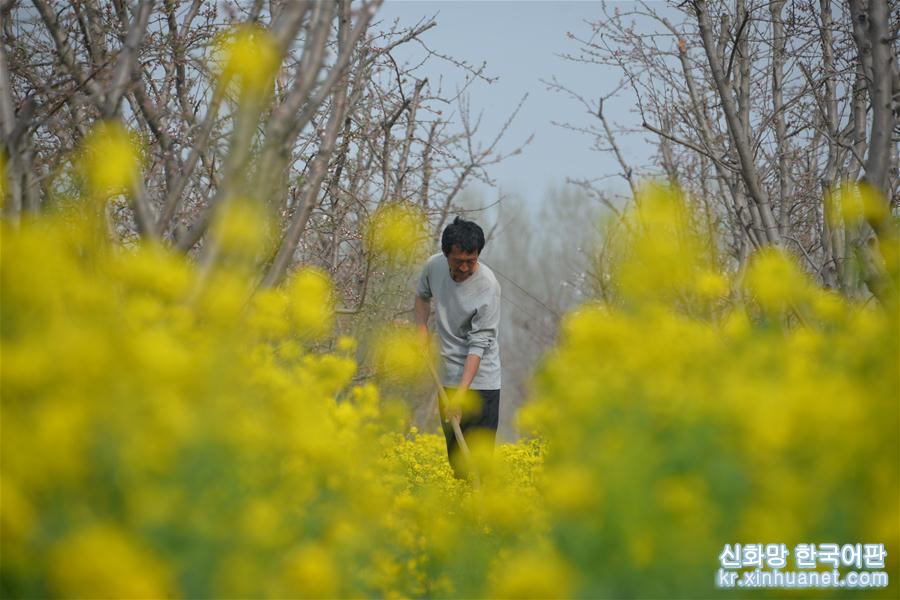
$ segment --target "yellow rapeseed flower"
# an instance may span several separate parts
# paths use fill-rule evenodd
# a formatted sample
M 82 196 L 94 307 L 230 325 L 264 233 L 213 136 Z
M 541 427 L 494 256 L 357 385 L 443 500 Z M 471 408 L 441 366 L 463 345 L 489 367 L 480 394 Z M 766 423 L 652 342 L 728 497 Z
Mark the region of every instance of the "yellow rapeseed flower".
M 68 597 L 97 598 L 161 598 L 171 596 L 173 591 L 170 575 L 166 566 L 153 554 L 117 527 L 109 524 L 97 524 L 73 532 L 54 545 L 48 557 L 53 588 L 57 595 Z
M 148 243 L 137 248 L 112 256 L 110 264 L 110 274 L 129 286 L 133 292 L 146 292 L 163 299 L 173 300 L 183 298 L 189 290 L 193 277 L 193 264 L 159 244 Z
M 773 248 L 764 248 L 756 253 L 751 259 L 746 276 L 746 282 L 749 289 L 765 308 L 772 311 L 783 311 L 789 306 L 804 300 L 809 294 L 810 286 L 805 275 L 797 264 L 795 260 L 783 252 Z
M 632 224 L 626 237 L 619 241 L 612 266 L 616 282 L 627 299 L 634 301 L 670 301 L 691 290 L 695 282 L 695 271 L 701 262 L 703 245 L 697 234 L 690 229 L 687 217 L 688 213 L 683 196 L 677 188 L 651 182 L 641 187 L 635 199 L 635 206 L 626 217 Z
M 324 598 L 333 597 L 338 593 L 340 581 L 340 573 L 333 557 L 326 547 L 319 544 L 309 543 L 293 551 L 286 557 L 280 577 L 276 584 L 278 589 L 276 595 L 290 597 Z
M 489 596 L 497 598 L 538 599 L 571 597 L 574 585 L 574 572 L 562 559 L 551 552 L 534 550 L 527 550 L 504 561 L 498 570 L 496 583 Z
M 3 532 L 0 577 L 12 597 L 37 589 L 61 596 L 345 596 L 485 595 L 485 574 L 460 579 L 457 575 L 432 576 L 437 562 L 482 554 L 497 544 L 497 535 L 527 536 L 540 522 L 533 498 L 535 460 L 525 451 L 503 453 L 514 477 L 500 477 L 484 509 L 470 502 L 465 517 L 459 513 L 469 486 L 452 477 L 443 437 L 431 433 L 405 437 L 410 421 L 409 397 L 382 392 L 372 380 L 356 384 L 355 341 L 345 335 L 334 342 L 335 353 L 315 351 L 309 339 L 329 335 L 333 316 L 331 280 L 319 270 L 302 269 L 283 287 L 250 294 L 252 281 L 239 269 L 215 269 L 195 302 L 187 300 L 195 275 L 187 260 L 145 243 L 99 254 L 86 234 L 72 226 L 75 215 L 26 221 L 18 231 L 4 226 L 0 260 L 3 359 L 0 363 L 3 468 L 0 510 Z M 474 433 L 469 442 L 483 470 L 487 472 L 491 454 Z M 421 357 L 401 354 L 395 361 L 410 367 Z M 85 525 L 91 517 L 111 520 L 99 526 Z M 504 500 L 515 489 L 515 502 Z
M 546 489 L 545 494 L 549 507 L 564 514 L 568 514 L 576 516 L 584 514 L 590 511 L 597 511 L 600 497 L 600 491 L 592 473 L 583 466 L 575 465 L 567 465 L 556 472 Z
M 4 533 L 0 538 L 0 547 L 4 555 L 4 561 L 11 557 L 18 562 L 23 558 L 22 553 L 25 543 L 33 533 L 37 515 L 32 505 L 23 493 L 21 487 L 10 477 L 8 471 L 0 474 L 0 527 Z
M 814 314 L 820 319 L 826 322 L 834 322 L 844 317 L 846 313 L 846 307 L 843 299 L 837 292 L 821 290 L 815 290 L 810 300 L 810 306 Z
M 420 259 L 428 239 L 427 219 L 423 211 L 414 204 L 406 202 L 390 202 L 380 206 L 371 217 L 366 232 L 365 240 L 369 250 L 393 263 L 411 264 Z
M 337 338 L 335 345 L 336 349 L 340 352 L 352 354 L 357 350 L 357 340 L 351 336 L 344 335 Z
M 864 220 L 873 221 L 881 221 L 889 215 L 889 206 L 882 193 L 867 182 L 843 182 L 835 188 L 826 192 L 826 215 L 832 227 L 837 227 L 843 223 L 854 224 Z
M 363 385 L 353 387 L 351 391 L 351 398 L 353 403 L 357 406 L 361 416 L 371 418 L 378 416 L 378 409 L 380 400 L 378 387 L 372 383 L 368 383 Z
M 250 326 L 264 336 L 269 336 L 273 338 L 283 336 L 289 332 L 288 299 L 282 290 L 269 288 L 257 292 L 252 300 L 248 320 Z
M 265 247 L 269 226 L 269 221 L 264 207 L 258 202 L 249 198 L 234 198 L 225 203 L 217 216 L 213 231 L 222 250 L 231 254 L 252 258 Z
M 325 272 L 313 267 L 304 267 L 295 273 L 286 287 L 287 294 L 290 300 L 290 314 L 297 333 L 303 337 L 314 339 L 318 339 L 326 335 L 331 331 L 334 316 L 332 284 L 330 278 Z
M 729 290 L 728 279 L 720 273 L 709 270 L 703 270 L 697 277 L 695 282 L 696 290 L 700 297 L 712 300 L 726 296 Z
M 210 319 L 220 325 L 234 325 L 244 309 L 245 302 L 250 293 L 251 289 L 249 282 L 244 278 L 230 271 L 221 271 L 213 274 L 210 285 L 204 291 L 199 304 L 204 319 Z
M 239 526 L 242 535 L 247 539 L 263 547 L 275 546 L 284 539 L 285 531 L 283 527 L 283 512 L 281 506 L 269 499 L 260 497 L 251 500 L 241 515 Z
M 641 302 L 591 303 L 564 318 L 557 347 L 545 355 L 526 406 L 528 429 L 541 437 L 495 447 L 489 435 L 466 436 L 483 477 L 480 491 L 452 476 L 444 437 L 426 410 L 412 414 L 411 406 L 429 401 L 414 385 L 380 386 L 357 371 L 352 338 L 314 346 L 309 339 L 331 334 L 332 286 L 324 272 L 303 269 L 282 288 L 268 290 L 246 305 L 252 283 L 229 269 L 214 270 L 196 303 L 183 298 L 194 277 L 187 263 L 152 246 L 98 253 L 73 214 L 26 220 L 18 230 L 3 225 L 0 249 L 0 400 L 3 470 L 0 474 L 0 578 L 7 596 L 25 597 L 37 590 L 56 596 L 425 597 L 693 597 L 710 588 L 711 568 L 724 542 L 850 539 L 883 541 L 890 558 L 900 552 L 898 507 L 871 499 L 895 497 L 900 474 L 897 461 L 898 409 L 897 313 L 859 304 L 815 288 L 799 267 L 780 255 L 760 254 L 748 268 L 748 283 L 761 302 L 801 301 L 804 322 L 764 318 L 735 298 L 729 314 L 709 315 L 697 281 L 709 276 L 709 291 L 722 292 L 716 269 L 697 248 L 685 267 L 655 292 L 652 280 L 640 282 Z M 649 264 L 665 250 L 652 244 L 648 251 L 623 246 L 621 260 Z M 669 209 L 648 215 L 645 228 L 679 233 L 665 219 L 683 217 Z M 414 364 L 403 349 L 393 362 Z
M 263 92 L 269 89 L 280 66 L 281 59 L 276 41 L 266 29 L 253 25 L 245 25 L 228 32 L 219 42 L 222 57 L 222 76 L 228 81 L 236 79 L 243 90 L 251 92 Z
M 140 175 L 140 153 L 137 138 L 120 123 L 115 121 L 96 123 L 84 141 L 81 160 L 81 167 L 90 190 L 101 197 L 131 192 Z
M 423 347 L 415 330 L 410 326 L 394 326 L 383 330 L 377 335 L 373 345 L 373 356 L 380 376 L 387 380 L 392 380 L 410 382 L 420 381 L 427 377 L 429 368 L 427 349 Z

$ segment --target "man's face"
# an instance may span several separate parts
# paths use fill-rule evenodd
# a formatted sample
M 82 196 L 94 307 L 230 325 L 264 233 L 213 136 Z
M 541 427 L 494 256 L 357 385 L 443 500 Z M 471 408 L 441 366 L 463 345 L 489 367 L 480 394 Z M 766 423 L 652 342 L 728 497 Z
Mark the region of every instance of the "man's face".
M 450 252 L 446 255 L 450 270 L 451 278 L 458 283 L 466 280 L 476 271 L 479 251 L 467 252 L 462 251 L 459 245 L 453 245 Z

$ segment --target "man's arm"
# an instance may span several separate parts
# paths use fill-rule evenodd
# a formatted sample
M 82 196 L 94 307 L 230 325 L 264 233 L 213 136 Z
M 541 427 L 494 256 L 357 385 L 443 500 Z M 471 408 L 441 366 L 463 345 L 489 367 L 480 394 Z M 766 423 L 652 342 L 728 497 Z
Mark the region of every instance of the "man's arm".
M 430 262 L 426 262 L 421 273 L 416 287 L 415 298 L 415 319 L 416 329 L 423 344 L 428 344 L 428 334 L 427 323 L 430 313 L 432 292 L 430 283 L 429 270 Z
M 480 308 L 472 321 L 472 328 L 467 336 L 468 351 L 462 375 L 455 395 L 447 412 L 449 417 L 456 415 L 461 416 L 460 405 L 477 373 L 484 353 L 488 348 L 495 344 L 498 333 L 500 318 L 500 297 L 498 288 Z
M 459 385 L 459 390 L 464 393 L 470 386 L 480 366 L 481 356 L 474 354 L 468 354 L 465 361 L 463 373 Z
M 428 334 L 427 323 L 430 312 L 430 299 L 425 299 L 417 295 L 416 294 L 415 303 L 415 320 L 416 328 L 420 338 L 423 342 L 427 342 Z

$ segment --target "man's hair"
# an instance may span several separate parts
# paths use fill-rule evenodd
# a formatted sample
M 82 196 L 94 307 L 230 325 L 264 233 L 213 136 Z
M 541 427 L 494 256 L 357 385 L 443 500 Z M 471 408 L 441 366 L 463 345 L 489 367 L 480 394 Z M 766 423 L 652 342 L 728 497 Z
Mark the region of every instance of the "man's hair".
M 452 223 L 445 228 L 442 235 L 441 245 L 443 253 L 446 255 L 450 253 L 454 245 L 458 245 L 463 252 L 472 252 L 476 251 L 480 254 L 485 244 L 485 239 L 483 231 L 481 227 L 472 221 L 465 220 L 457 216 Z

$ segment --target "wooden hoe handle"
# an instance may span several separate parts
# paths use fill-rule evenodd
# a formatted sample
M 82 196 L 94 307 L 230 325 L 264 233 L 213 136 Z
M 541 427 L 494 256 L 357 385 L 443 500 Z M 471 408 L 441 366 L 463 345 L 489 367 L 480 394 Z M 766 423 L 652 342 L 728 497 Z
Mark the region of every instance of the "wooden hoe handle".
M 450 419 L 456 440 L 461 450 L 466 461 L 469 465 L 473 476 L 473 484 L 476 489 L 479 485 L 479 477 L 475 466 L 471 458 L 471 454 L 460 426 L 460 420 L 458 416 L 454 415 Z M 443 386 L 432 362 L 428 361 L 429 370 L 431 374 L 438 391 L 439 400 L 446 409 L 450 403 Z

